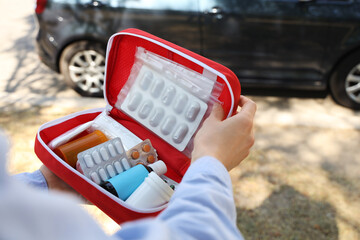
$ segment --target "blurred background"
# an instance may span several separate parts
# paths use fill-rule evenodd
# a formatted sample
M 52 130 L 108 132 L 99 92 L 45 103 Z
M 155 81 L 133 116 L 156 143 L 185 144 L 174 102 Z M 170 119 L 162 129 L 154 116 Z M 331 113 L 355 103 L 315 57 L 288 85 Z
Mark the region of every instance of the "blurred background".
M 0 64 L 0 125 L 8 134 L 13 143 L 8 168 L 11 174 L 38 169 L 41 165 L 33 150 L 34 139 L 41 124 L 78 111 L 106 105 L 103 95 L 106 44 L 110 35 L 127 28 L 138 28 L 198 53 L 227 66 L 237 75 L 242 86 L 242 94 L 249 96 L 257 103 L 258 107 L 255 123 L 256 142 L 249 157 L 231 172 L 238 215 L 238 227 L 247 239 L 360 239 L 360 47 L 360 0 L 189 0 L 177 1 L 155 0 L 64 0 L 10 1 L 0 0 Z M 83 206 L 95 218 L 107 233 L 111 234 L 120 227 L 94 206 Z

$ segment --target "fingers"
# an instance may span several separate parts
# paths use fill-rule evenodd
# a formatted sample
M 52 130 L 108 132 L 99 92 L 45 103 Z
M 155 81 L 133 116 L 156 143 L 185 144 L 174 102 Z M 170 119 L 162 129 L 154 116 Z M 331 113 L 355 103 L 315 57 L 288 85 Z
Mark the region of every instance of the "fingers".
M 240 112 L 237 115 L 243 116 L 241 115 L 247 115 L 249 119 L 253 119 L 254 118 L 257 107 L 255 103 L 250 99 L 244 96 L 240 96 L 239 103 L 239 105 L 241 108 Z M 217 103 L 215 103 L 213 107 L 212 111 L 209 117 L 220 121 L 224 119 L 225 114 L 223 109 L 221 105 Z
M 240 112 L 243 114 L 245 114 L 244 113 L 249 115 L 249 117 L 254 118 L 256 110 L 257 110 L 257 106 L 256 106 L 255 102 L 254 102 L 250 99 L 244 96 L 240 96 L 239 105 L 241 108 Z
M 212 117 L 220 121 L 224 118 L 224 111 L 221 105 L 217 103 L 215 103 L 213 107 L 212 112 L 211 111 L 210 117 Z

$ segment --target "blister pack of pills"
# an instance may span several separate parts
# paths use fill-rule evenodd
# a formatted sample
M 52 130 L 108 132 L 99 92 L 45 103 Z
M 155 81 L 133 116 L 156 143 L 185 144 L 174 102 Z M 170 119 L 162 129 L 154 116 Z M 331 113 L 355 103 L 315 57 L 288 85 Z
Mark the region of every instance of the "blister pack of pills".
M 147 139 L 142 142 L 127 151 L 127 156 L 129 160 L 131 166 L 134 166 L 138 164 L 142 164 L 146 165 L 151 164 L 157 161 L 158 159 L 156 151 L 153 147 L 149 139 Z
M 106 142 L 84 151 L 78 154 L 77 169 L 94 182 L 98 184 L 101 184 L 111 178 L 131 168 L 130 164 L 120 138 L 115 138 Z
M 138 47 L 135 55 L 138 62 L 148 65 L 151 68 L 161 73 L 165 78 L 170 79 L 175 82 L 180 86 L 190 93 L 206 102 L 211 101 L 218 101 L 217 97 L 218 97 L 223 88 L 222 84 L 216 82 L 216 75 L 211 73 L 210 72 L 204 75 L 198 73 L 184 66 L 164 58 L 149 51 L 148 51 L 141 47 Z M 133 67 L 137 69 L 137 66 Z
M 200 74 L 179 65 L 173 64 L 171 61 L 164 59 L 142 49 L 138 49 L 137 59 L 134 65 L 128 81 L 118 96 L 118 100 L 115 106 L 149 129 L 178 150 L 184 151 L 204 118 L 209 106 L 215 103 L 213 99 L 217 99 L 214 88 L 220 88 L 216 82 L 206 79 Z M 190 78 L 194 79 L 193 83 Z
M 207 109 L 207 104 L 184 90 L 171 81 L 168 81 L 158 73 L 154 72 L 144 64 L 137 78 L 120 108 L 124 112 L 142 124 L 162 138 L 180 151 L 183 151 L 194 133 L 197 129 Z

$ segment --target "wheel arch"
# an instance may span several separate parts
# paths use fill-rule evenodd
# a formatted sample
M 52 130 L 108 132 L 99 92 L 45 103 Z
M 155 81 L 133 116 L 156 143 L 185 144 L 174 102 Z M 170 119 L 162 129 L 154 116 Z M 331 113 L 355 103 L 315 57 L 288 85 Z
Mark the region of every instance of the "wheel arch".
M 69 46 L 77 42 L 84 41 L 92 42 L 94 43 L 101 44 L 104 48 L 105 53 L 106 51 L 107 42 L 102 39 L 91 36 L 78 36 L 80 37 L 75 37 L 67 40 L 62 46 L 59 50 L 56 56 L 56 70 L 59 74 L 60 72 L 60 59 L 65 49 Z
M 345 107 L 350 108 L 356 110 L 360 110 L 360 104 L 358 100 L 355 100 L 353 95 L 349 95 L 346 89 L 345 83 L 346 79 L 352 68 L 360 63 L 360 47 L 358 46 L 353 48 L 341 57 L 338 60 L 334 65 L 331 72 L 328 77 L 328 82 L 327 86 L 328 90 L 335 102 Z M 358 94 L 357 92 L 355 98 L 358 98 Z
M 338 68 L 341 63 L 346 59 L 352 56 L 352 55 L 359 54 L 360 52 L 360 44 L 348 50 L 337 59 L 331 68 L 326 79 L 327 89 L 329 93 L 330 91 L 330 83 L 331 79 L 335 72 Z

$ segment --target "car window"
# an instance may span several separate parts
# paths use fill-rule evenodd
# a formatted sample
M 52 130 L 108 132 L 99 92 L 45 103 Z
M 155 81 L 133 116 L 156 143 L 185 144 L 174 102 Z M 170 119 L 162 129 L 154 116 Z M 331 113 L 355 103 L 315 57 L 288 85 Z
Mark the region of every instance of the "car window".
M 140 9 L 149 9 L 154 10 L 152 9 L 163 10 L 167 10 L 188 11 L 197 11 L 198 7 L 197 5 L 197 1 L 191 0 L 172 1 L 166 0 L 104 0 L 101 2 L 109 4 L 110 6 L 117 7 L 122 6 L 127 8 Z
M 336 1 L 345 2 L 352 2 L 349 0 L 327 0 L 324 2 L 332 2 Z
M 179 1 L 159 0 L 97 0 L 106 5 L 113 7 L 121 7 L 137 9 L 162 10 L 167 10 L 188 11 L 197 11 L 198 7 L 197 0 L 183 0 Z M 52 0 L 56 3 L 79 4 L 87 4 L 93 2 L 93 0 Z
M 305 4 L 307 3 L 312 4 L 310 3 L 314 4 L 314 3 L 318 4 L 335 3 L 350 3 L 354 1 L 352 0 L 266 0 L 264 1 L 269 1 L 286 2 L 303 2 Z
M 343 3 L 350 3 L 354 1 L 352 0 L 261 0 L 264 2 L 268 1 L 273 2 L 303 2 L 304 4 L 309 3 L 309 4 L 312 3 L 322 4 L 331 3 L 338 3 L 336 2 Z
M 90 3 L 93 1 L 91 0 L 54 0 L 51 2 L 55 3 L 59 3 L 74 4 L 85 4 Z

